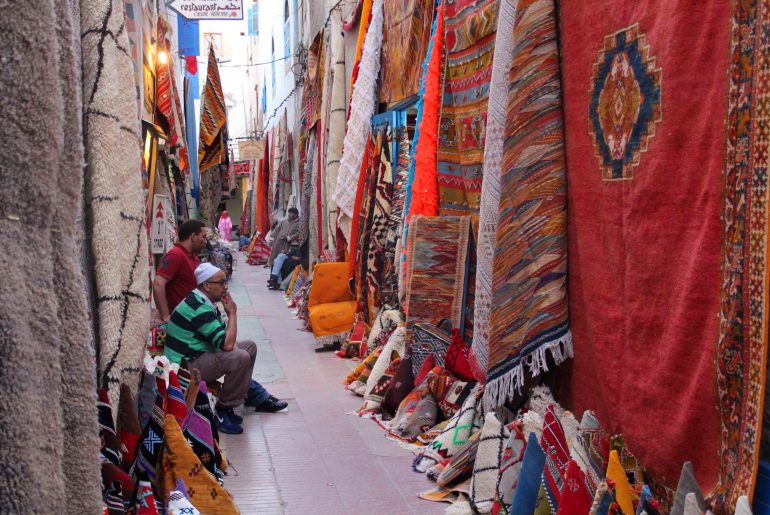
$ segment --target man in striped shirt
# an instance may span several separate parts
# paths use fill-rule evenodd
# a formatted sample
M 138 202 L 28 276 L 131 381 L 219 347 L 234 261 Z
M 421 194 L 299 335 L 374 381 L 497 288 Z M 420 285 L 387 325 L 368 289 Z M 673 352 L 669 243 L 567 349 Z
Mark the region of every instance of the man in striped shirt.
M 217 428 L 226 433 L 237 434 L 242 432 L 242 418 L 236 414 L 233 409 L 246 401 L 247 405 L 255 406 L 257 411 L 272 412 L 282 411 L 287 407 L 286 403 L 273 397 L 257 382 L 251 379 L 257 352 L 256 344 L 252 340 L 237 341 L 237 306 L 228 293 L 228 282 L 225 272 L 209 263 L 203 263 L 196 268 L 195 275 L 198 286 L 174 310 L 167 325 L 167 337 L 165 343 L 165 354 L 171 362 L 180 363 L 183 358 L 187 359 L 191 369 L 198 369 L 204 382 L 212 382 L 224 375 L 224 382 L 216 408 Z M 222 321 L 221 314 L 215 304 L 221 301 L 228 318 L 227 325 Z

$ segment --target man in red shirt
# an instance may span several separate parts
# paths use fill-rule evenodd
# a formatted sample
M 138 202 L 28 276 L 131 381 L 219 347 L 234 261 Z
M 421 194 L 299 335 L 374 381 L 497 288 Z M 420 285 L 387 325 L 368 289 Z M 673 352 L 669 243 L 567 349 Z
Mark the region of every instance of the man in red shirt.
M 178 304 L 197 287 L 197 283 L 194 272 L 200 262 L 197 254 L 206 246 L 206 240 L 204 226 L 199 220 L 189 220 L 180 225 L 178 232 L 178 242 L 164 256 L 158 269 L 153 284 L 153 292 L 156 305 L 163 323 L 168 322 L 171 314 Z

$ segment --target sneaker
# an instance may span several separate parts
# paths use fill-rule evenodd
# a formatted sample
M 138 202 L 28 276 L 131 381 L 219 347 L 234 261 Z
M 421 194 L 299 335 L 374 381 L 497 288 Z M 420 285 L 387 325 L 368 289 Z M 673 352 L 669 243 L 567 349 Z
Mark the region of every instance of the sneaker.
M 243 433 L 243 429 L 241 425 L 235 422 L 230 416 L 230 412 L 221 412 L 217 411 L 215 415 L 215 424 L 218 430 L 223 433 L 230 434 L 239 434 Z
M 227 414 L 231 420 L 238 424 L 242 424 L 244 418 L 234 412 L 234 408 L 230 407 L 217 407 L 217 413 Z
M 288 408 L 288 404 L 284 401 L 278 399 L 271 395 L 263 402 L 255 408 L 255 412 L 275 413 L 283 411 Z

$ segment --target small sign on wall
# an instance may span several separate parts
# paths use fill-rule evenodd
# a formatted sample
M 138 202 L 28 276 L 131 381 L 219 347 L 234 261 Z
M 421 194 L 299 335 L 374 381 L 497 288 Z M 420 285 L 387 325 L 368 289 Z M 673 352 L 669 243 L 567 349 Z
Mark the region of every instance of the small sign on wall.
M 172 210 L 170 199 L 167 195 L 154 195 L 153 202 L 152 220 L 150 236 L 151 252 L 154 254 L 164 254 L 167 249 L 168 233 L 169 229 L 168 225 L 169 216 Z

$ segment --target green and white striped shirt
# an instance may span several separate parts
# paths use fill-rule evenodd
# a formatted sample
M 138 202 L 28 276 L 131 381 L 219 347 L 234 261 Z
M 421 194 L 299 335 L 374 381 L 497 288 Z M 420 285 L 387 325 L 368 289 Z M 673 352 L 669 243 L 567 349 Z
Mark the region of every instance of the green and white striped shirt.
M 172 314 L 167 325 L 167 337 L 165 343 L 165 355 L 171 362 L 180 363 L 183 358 L 192 360 L 207 352 L 218 352 L 222 351 L 225 339 L 226 326 L 222 320 L 220 312 L 200 290 L 195 289 L 177 307 Z

